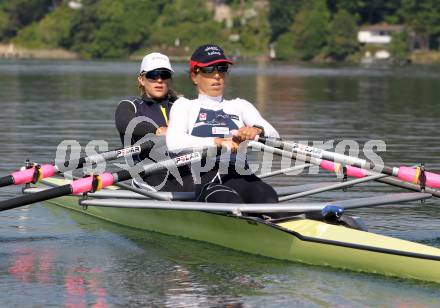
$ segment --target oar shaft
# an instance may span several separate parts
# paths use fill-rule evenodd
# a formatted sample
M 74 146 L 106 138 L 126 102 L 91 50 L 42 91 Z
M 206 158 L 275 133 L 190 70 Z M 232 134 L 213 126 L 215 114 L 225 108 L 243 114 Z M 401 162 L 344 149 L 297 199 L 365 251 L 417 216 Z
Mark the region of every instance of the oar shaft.
M 123 170 L 113 173 L 104 173 L 95 177 L 88 177 L 76 180 L 71 183 L 72 187 L 72 194 L 79 194 L 92 191 L 93 190 L 99 190 L 114 184 L 114 183 L 126 181 L 132 178 L 132 173 L 128 170 Z M 174 158 L 143 166 L 142 167 L 142 175 L 151 175 L 164 170 L 167 170 L 200 161 L 207 157 L 207 151 L 203 150 L 181 155 Z M 93 181 L 98 181 L 97 187 L 92 187 L 97 184 Z
M 276 148 L 294 153 L 297 157 L 297 155 L 302 157 L 306 161 L 308 161 L 308 158 L 313 158 L 321 160 L 326 160 L 332 162 L 337 163 L 348 166 L 352 166 L 367 170 L 379 172 L 389 175 L 397 176 L 398 168 L 394 168 L 388 167 L 384 165 L 376 165 L 364 159 L 349 156 L 337 153 L 327 151 L 317 148 L 302 144 L 291 142 L 286 142 L 279 140 L 260 137 L 257 141 L 262 143 Z
M 12 185 L 14 184 L 14 179 L 12 175 L 9 175 L 5 176 L 1 178 L 0 179 L 0 187 L 2 187 Z
M 278 140 L 260 137 L 257 141 L 273 147 L 291 152 L 297 155 L 300 155 L 303 160 L 308 161 L 312 158 L 322 160 L 326 160 L 335 163 L 341 164 L 348 167 L 349 166 L 355 167 L 370 171 L 378 172 L 392 176 L 395 176 L 404 181 L 434 188 L 440 188 L 440 175 L 435 173 L 422 171 L 420 168 L 403 167 L 392 167 L 384 165 L 376 165 L 372 162 L 362 159 L 341 154 L 327 151 L 301 144 L 295 143 L 289 143 Z
M 83 165 L 105 161 L 114 160 L 123 157 L 131 156 L 145 152 L 149 151 L 153 147 L 154 143 L 150 140 L 141 144 L 109 151 L 90 156 L 87 156 L 60 163 L 55 165 L 55 169 L 58 171 L 62 170 L 69 166 L 73 169 L 79 169 L 85 166 Z
M 19 197 L 7 200 L 0 202 L 0 211 L 8 210 L 11 209 L 42 201 L 50 199 L 59 197 L 70 194 L 72 188 L 70 184 L 50 189 L 40 192 L 36 194 L 27 195 L 23 195 Z
M 333 172 L 340 172 L 339 167 L 341 165 L 330 161 L 308 156 L 301 155 L 301 157 L 295 152 L 288 151 L 277 148 L 260 143 L 252 143 L 252 146 L 256 146 L 262 150 L 269 151 L 275 154 L 291 158 L 297 158 L 302 160 L 306 162 L 310 162 L 317 165 L 326 170 Z M 420 192 L 423 190 L 420 185 L 400 180 L 392 176 L 386 177 L 374 179 L 376 181 L 388 184 L 394 186 Z M 351 166 L 346 166 L 346 172 L 347 176 L 351 177 L 362 178 L 375 173 L 370 171 L 359 168 Z M 433 196 L 440 197 L 440 190 L 433 188 L 429 187 L 425 187 L 423 191 L 433 195 Z

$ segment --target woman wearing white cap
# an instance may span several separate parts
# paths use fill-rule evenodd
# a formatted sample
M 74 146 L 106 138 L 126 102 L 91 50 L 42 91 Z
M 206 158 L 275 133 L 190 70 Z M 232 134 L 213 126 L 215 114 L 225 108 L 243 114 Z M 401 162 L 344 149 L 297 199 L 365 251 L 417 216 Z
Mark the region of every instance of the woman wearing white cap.
M 190 59 L 190 72 L 192 81 L 197 86 L 198 98 L 191 100 L 182 97 L 176 101 L 170 115 L 170 121 L 166 138 L 168 149 L 176 152 L 183 149 L 212 146 L 229 148 L 232 152 L 236 152 L 240 142 L 247 140 L 253 140 L 257 135 L 278 138 L 279 134 L 260 114 L 252 104 L 245 100 L 237 98 L 230 100 L 224 99 L 225 79 L 229 64 L 234 64 L 224 54 L 223 50 L 218 45 L 209 44 L 198 47 Z M 235 202 L 254 203 L 277 202 L 278 198 L 273 188 L 253 174 L 244 175 L 237 171 L 235 161 L 228 161 L 227 174 L 221 174 L 219 161 L 212 171 L 201 173 L 201 185 L 196 186 L 196 192 L 199 196 L 199 201 L 214 202 Z M 184 182 L 192 179 L 184 176 Z M 232 160 L 236 158 L 232 155 Z
M 131 97 L 120 102 L 115 113 L 115 122 L 122 142 L 125 147 L 134 144 L 143 138 L 148 134 L 154 134 L 160 136 L 166 135 L 170 111 L 173 103 L 177 98 L 169 86 L 174 71 L 167 56 L 160 53 L 150 53 L 143 58 L 137 79 L 141 97 Z M 163 190 L 180 190 L 182 187 L 175 181 L 171 181 L 173 177 L 165 172 L 142 180 L 152 187 Z M 141 161 L 147 157 L 141 154 L 139 157 L 133 157 L 136 163 Z M 133 182 L 139 186 L 146 186 L 141 181 Z

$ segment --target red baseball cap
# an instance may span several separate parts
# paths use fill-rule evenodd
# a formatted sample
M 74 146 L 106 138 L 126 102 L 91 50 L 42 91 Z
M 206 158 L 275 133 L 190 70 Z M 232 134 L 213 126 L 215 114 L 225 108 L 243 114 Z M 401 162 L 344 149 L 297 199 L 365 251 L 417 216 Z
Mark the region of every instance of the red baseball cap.
M 198 66 L 199 67 L 203 67 L 210 66 L 217 63 L 222 63 L 235 64 L 226 57 L 222 48 L 216 45 L 212 44 L 207 44 L 199 47 L 195 50 L 191 57 L 190 62 L 190 71 L 193 71 L 194 67 Z

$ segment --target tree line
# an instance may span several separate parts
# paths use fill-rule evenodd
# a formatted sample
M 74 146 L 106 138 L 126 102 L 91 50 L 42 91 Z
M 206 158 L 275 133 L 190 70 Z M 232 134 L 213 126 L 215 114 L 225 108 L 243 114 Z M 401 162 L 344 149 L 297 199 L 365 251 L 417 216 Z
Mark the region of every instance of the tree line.
M 356 38 L 360 26 L 380 23 L 405 25 L 405 31 L 395 35 L 390 48 L 396 56 L 406 57 L 409 51 L 409 38 L 417 36 L 420 43 L 420 48 L 438 50 L 440 42 L 440 0 L 270 0 L 264 5 L 257 4 L 265 1 L 237 0 L 211 1 L 209 6 L 206 1 L 196 0 L 81 0 L 81 8 L 70 8 L 68 0 L 0 0 L 0 41 L 30 48 L 62 48 L 77 52 L 84 58 L 122 58 L 158 49 L 176 56 L 187 56 L 195 46 L 207 42 L 218 43 L 235 56 L 252 56 L 267 55 L 270 45 L 274 50 L 277 58 L 284 60 L 329 60 L 344 61 L 363 51 Z M 225 4 L 231 9 L 228 18 L 214 21 L 214 5 Z

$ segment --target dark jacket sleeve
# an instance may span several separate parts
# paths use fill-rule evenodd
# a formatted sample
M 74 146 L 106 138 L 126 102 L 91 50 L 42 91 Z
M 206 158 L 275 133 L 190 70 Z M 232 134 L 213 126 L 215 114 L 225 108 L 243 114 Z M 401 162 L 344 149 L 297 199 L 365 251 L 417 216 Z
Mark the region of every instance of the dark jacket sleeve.
M 124 143 L 124 138 L 127 128 L 129 124 L 136 116 L 136 108 L 133 102 L 128 100 L 122 100 L 119 104 L 116 110 L 115 115 L 115 119 L 116 127 L 120 135 L 122 143 Z M 155 134 L 157 128 L 151 123 L 147 121 L 142 121 L 137 123 L 134 130 L 132 135 L 131 142 L 133 144 L 149 133 Z

